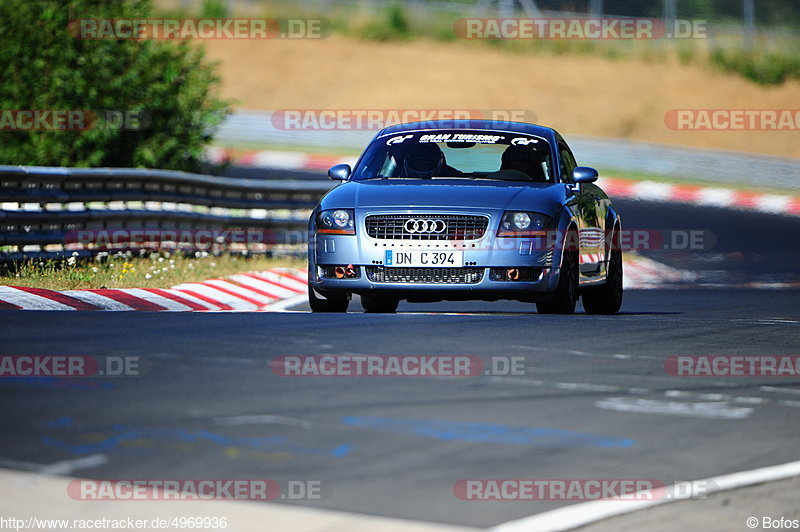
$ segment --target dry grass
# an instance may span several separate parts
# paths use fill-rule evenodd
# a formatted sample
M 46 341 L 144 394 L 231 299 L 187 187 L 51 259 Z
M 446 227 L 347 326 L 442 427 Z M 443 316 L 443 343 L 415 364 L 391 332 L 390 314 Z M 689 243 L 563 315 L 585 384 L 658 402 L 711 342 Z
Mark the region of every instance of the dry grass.
M 6 271 L 0 271 L 0 285 L 20 286 L 58 290 L 109 288 L 167 288 L 183 283 L 223 277 L 246 271 L 259 271 L 277 267 L 306 268 L 305 259 L 279 258 L 269 258 L 262 255 L 247 257 L 227 255 L 216 256 L 205 254 L 190 258 L 180 254 L 172 254 L 164 252 L 142 257 L 133 257 L 123 254 L 103 256 L 88 261 L 64 260 L 33 261 L 7 266 Z
M 790 81 L 778 86 L 761 87 L 735 74 L 726 74 L 700 64 L 683 65 L 676 58 L 657 63 L 638 59 L 617 60 L 591 55 L 572 55 L 513 53 L 470 42 L 439 42 L 423 39 L 401 43 L 367 42 L 335 35 L 321 40 L 219 40 L 206 42 L 210 58 L 221 61 L 224 97 L 238 100 L 237 107 L 267 110 L 287 108 L 356 108 L 531 109 L 541 124 L 551 125 L 564 133 L 624 138 L 690 146 L 737 150 L 800 158 L 797 131 L 721 131 L 713 132 L 669 130 L 663 122 L 667 110 L 691 108 L 794 109 L 800 99 L 800 82 Z

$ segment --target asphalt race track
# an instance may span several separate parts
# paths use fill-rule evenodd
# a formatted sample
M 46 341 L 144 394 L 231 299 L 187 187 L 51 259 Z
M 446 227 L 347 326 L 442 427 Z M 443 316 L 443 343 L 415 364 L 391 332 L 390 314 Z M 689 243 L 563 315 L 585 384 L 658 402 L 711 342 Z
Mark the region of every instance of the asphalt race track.
M 356 299 L 347 315 L 311 315 L 303 305 L 288 313 L 0 312 L 0 355 L 129 355 L 143 358 L 146 376 L 88 379 L 0 378 L 0 454 L 4 468 L 23 463 L 48 464 L 97 454 L 107 457 L 106 463 L 73 474 L 95 478 L 262 478 L 323 481 L 327 498 L 293 504 L 476 526 L 489 526 L 563 505 L 569 502 L 466 502 L 453 496 L 454 482 L 472 478 L 642 478 L 667 482 L 702 478 L 800 459 L 800 379 L 768 377 L 671 377 L 664 368 L 667 357 L 678 355 L 797 355 L 800 344 L 800 293 L 784 285 L 798 282 L 800 219 L 718 209 L 698 209 L 679 205 L 618 202 L 627 229 L 706 229 L 715 235 L 714 247 L 701 251 L 646 250 L 642 254 L 673 266 L 698 272 L 700 283 L 729 285 L 722 288 L 677 287 L 626 292 L 622 313 L 610 317 L 537 315 L 532 305 L 511 302 L 402 304 L 397 315 L 362 314 Z M 268 362 L 279 355 L 477 355 L 490 367 L 492 356 L 524 357 L 525 375 L 452 378 L 412 377 L 278 377 Z M 777 283 L 774 289 L 746 288 L 754 283 Z

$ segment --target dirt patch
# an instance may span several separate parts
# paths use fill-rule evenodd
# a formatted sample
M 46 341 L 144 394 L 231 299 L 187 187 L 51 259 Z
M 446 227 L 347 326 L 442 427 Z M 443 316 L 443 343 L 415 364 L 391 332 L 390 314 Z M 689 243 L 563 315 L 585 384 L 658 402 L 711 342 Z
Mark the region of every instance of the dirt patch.
M 564 133 L 614 137 L 691 146 L 737 150 L 800 158 L 799 131 L 675 131 L 665 127 L 664 116 L 670 109 L 796 109 L 800 100 L 800 83 L 793 81 L 780 86 L 760 87 L 739 77 L 714 71 L 710 66 L 652 63 L 639 60 L 615 60 L 594 56 L 542 55 L 506 52 L 471 43 L 442 43 L 421 40 L 403 44 L 366 42 L 335 36 L 317 41 L 210 41 L 206 43 L 210 58 L 220 61 L 224 82 L 223 95 L 238 100 L 237 107 L 267 110 L 286 108 L 424 108 L 531 109 L 540 123 L 554 127 Z

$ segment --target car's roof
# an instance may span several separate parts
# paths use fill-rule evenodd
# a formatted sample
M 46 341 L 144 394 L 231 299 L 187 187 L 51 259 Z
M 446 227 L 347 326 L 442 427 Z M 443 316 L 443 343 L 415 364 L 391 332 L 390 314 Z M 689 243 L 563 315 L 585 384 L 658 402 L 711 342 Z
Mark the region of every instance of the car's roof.
M 432 120 L 428 121 L 414 122 L 395 125 L 384 128 L 376 137 L 378 138 L 393 134 L 418 130 L 429 130 L 433 131 L 446 130 L 478 130 L 499 131 L 526 134 L 548 138 L 555 132 L 551 128 L 527 123 L 497 120 Z

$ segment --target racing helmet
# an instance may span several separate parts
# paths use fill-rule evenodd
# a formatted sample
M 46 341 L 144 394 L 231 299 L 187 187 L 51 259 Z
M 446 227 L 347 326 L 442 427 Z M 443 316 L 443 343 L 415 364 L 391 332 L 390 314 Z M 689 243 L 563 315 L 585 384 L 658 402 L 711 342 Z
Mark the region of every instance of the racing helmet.
M 434 143 L 423 143 L 412 146 L 405 156 L 403 161 L 404 169 L 404 175 L 408 177 L 429 178 L 439 174 L 444 164 L 444 155 L 438 145 Z
M 522 171 L 536 181 L 545 181 L 546 178 L 541 167 L 541 160 L 539 154 L 533 149 L 527 146 L 515 145 L 511 145 L 503 152 L 501 170 L 512 169 Z

